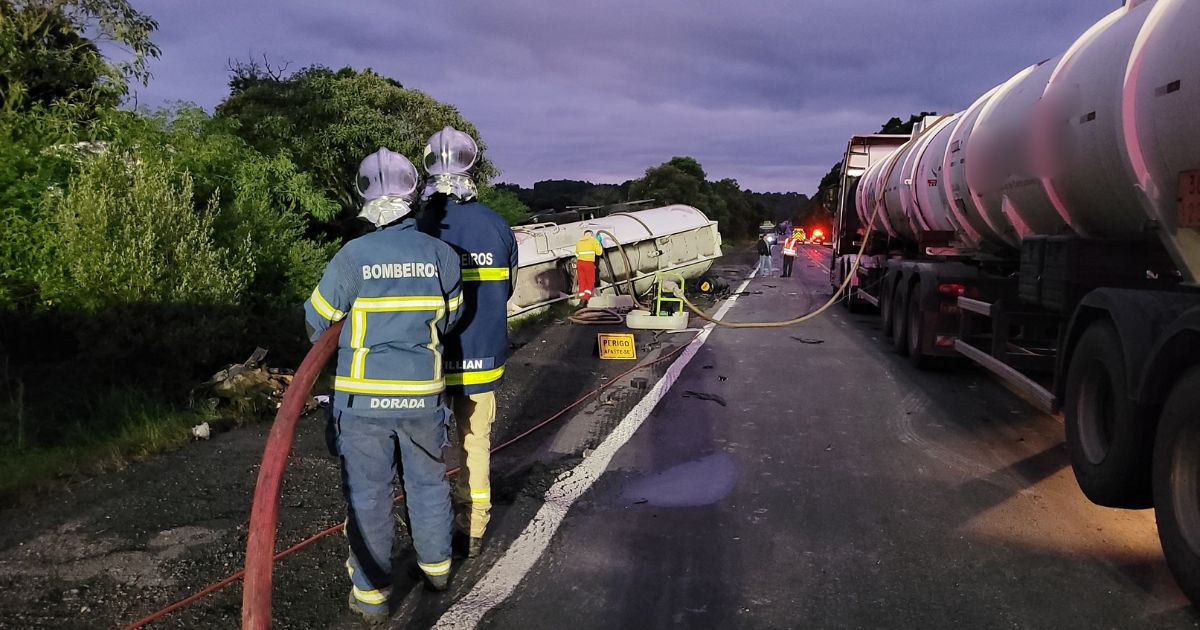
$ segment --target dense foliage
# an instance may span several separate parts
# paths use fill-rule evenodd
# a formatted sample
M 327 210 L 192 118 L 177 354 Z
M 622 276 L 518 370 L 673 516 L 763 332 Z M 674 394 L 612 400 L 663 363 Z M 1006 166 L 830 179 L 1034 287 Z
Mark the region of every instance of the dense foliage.
M 728 178 L 713 182 L 708 180 L 706 172 L 695 158 L 677 156 L 660 165 L 648 168 L 642 178 L 617 185 L 571 180 L 551 180 L 536 182 L 530 190 L 511 184 L 501 184 L 497 187 L 510 191 L 535 212 L 566 209 L 576 207 L 621 206 L 635 201 L 649 201 L 644 207 L 681 203 L 699 208 L 711 219 L 718 221 L 720 231 L 727 237 L 739 238 L 753 236 L 762 221 L 778 222 L 787 219 L 798 221 L 806 214 L 809 201 L 805 195 L 794 193 L 759 193 L 742 189 L 736 180 Z
M 364 156 L 383 146 L 406 155 L 415 164 L 420 165 L 426 138 L 446 126 L 452 126 L 473 136 L 483 152 L 486 148 L 474 126 L 449 105 L 438 102 L 420 91 L 404 88 L 400 83 L 369 70 L 360 72 L 347 68 L 336 71 L 321 67 L 308 68 L 284 77 L 256 63 L 241 63 L 234 68 L 229 97 L 217 108 L 218 114 L 239 121 L 237 133 L 257 149 L 268 155 L 287 155 L 340 205 L 346 214 L 355 214 L 359 203 L 353 187 L 358 165 Z M 478 162 L 473 173 L 479 184 L 484 186 L 497 172 L 486 156 Z
M 357 211 L 351 176 L 362 156 L 384 144 L 419 159 L 427 135 L 449 124 L 478 136 L 454 108 L 370 71 L 306 69 L 292 75 L 258 74 L 252 64 L 235 67 L 229 96 L 214 116 L 189 105 L 133 111 L 119 107 L 131 81 L 146 80 L 146 61 L 159 53 L 149 38 L 157 25 L 123 0 L 0 0 L 0 317 L 0 462 L 0 475 L 56 448 L 129 441 L 130 427 L 142 427 L 157 442 L 162 434 L 146 422 L 152 409 L 175 431 L 198 412 L 186 410 L 193 387 L 225 364 L 243 360 L 257 346 L 269 347 L 273 364 L 296 364 L 307 346 L 300 308 Z M 516 195 L 485 185 L 495 170 L 484 156 L 478 170 L 482 198 L 511 220 L 527 214 Z M 105 58 L 100 50 L 125 50 L 123 62 Z

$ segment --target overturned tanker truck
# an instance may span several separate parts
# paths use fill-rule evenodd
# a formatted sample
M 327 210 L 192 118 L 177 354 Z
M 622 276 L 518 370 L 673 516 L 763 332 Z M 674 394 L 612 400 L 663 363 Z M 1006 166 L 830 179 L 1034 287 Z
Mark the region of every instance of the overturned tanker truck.
M 688 279 L 698 279 L 710 269 L 713 260 L 721 255 L 721 239 L 716 222 L 710 220 L 699 210 L 690 206 L 678 204 L 633 212 L 620 212 L 589 220 L 564 224 L 546 223 L 513 227 L 518 247 L 519 266 L 513 294 L 508 303 L 509 318 L 532 315 L 554 303 L 570 299 L 575 289 L 575 245 L 586 229 L 598 234 L 605 249 L 605 256 L 598 263 L 597 276 L 598 293 L 622 291 L 640 295 L 652 289 L 656 272 L 672 271 Z
M 1047 411 L 1063 410 L 1067 445 L 1076 479 L 1089 500 L 1104 506 L 1155 509 L 1162 547 L 1177 581 L 1193 603 L 1200 603 L 1200 36 L 1200 2 L 1193 0 L 1129 0 L 1078 38 L 1065 53 L 1025 69 L 956 114 L 926 118 L 911 136 L 869 135 L 851 137 L 844 156 L 831 277 L 836 287 L 850 274 L 846 303 L 850 308 L 877 307 L 890 342 L 918 368 L 942 357 L 966 358 L 988 369 Z

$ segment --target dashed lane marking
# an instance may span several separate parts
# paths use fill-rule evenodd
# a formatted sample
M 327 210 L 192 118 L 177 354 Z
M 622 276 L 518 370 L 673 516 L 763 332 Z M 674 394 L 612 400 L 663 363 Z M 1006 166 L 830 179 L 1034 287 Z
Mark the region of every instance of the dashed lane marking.
M 696 336 L 664 375 L 594 451 L 576 467 L 561 475 L 545 493 L 542 507 L 504 554 L 472 589 L 441 616 L 433 628 L 445 630 L 465 630 L 474 628 L 488 612 L 506 600 L 542 556 L 572 505 L 593 485 L 606 470 L 613 456 L 629 440 L 671 388 L 682 371 L 705 343 L 716 325 L 709 322 Z M 756 269 L 742 283 L 732 297 L 726 300 L 714 316 L 721 320 L 756 274 Z

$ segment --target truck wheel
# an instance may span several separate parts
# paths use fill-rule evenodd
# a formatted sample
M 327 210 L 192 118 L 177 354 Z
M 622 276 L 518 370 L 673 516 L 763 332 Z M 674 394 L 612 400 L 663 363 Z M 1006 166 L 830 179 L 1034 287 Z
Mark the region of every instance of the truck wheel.
M 907 337 L 908 325 L 907 320 L 909 293 L 904 284 L 898 284 L 893 294 L 892 311 L 892 346 L 900 355 L 905 355 L 908 350 Z
M 1200 602 L 1200 417 L 1196 414 L 1200 405 L 1200 366 L 1192 368 L 1177 381 L 1167 398 L 1160 419 L 1154 450 L 1153 491 L 1159 535 L 1166 559 L 1181 589 L 1194 604 Z
M 885 338 L 891 338 L 893 335 L 892 323 L 893 313 L 892 305 L 893 301 L 893 288 L 894 280 L 890 274 L 884 277 L 882 289 L 879 293 L 881 325 L 882 332 Z
M 1151 506 L 1151 467 L 1153 423 L 1144 410 L 1133 401 L 1128 390 L 1126 367 L 1118 335 L 1113 325 L 1106 320 L 1090 324 L 1080 338 L 1070 362 L 1066 385 L 1065 424 L 1066 444 L 1078 484 L 1089 499 L 1099 505 L 1124 508 L 1144 508 Z
M 913 291 L 909 296 L 906 315 L 907 327 L 907 337 L 908 359 L 911 365 L 918 369 L 925 369 L 931 367 L 932 358 L 924 354 L 923 349 L 925 338 L 925 331 L 923 327 L 923 319 L 920 307 L 920 299 L 917 291 Z

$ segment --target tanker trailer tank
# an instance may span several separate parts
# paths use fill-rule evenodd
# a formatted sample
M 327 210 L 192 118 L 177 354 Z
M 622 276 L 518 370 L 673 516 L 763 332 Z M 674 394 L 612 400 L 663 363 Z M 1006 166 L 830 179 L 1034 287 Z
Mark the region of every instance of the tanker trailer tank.
M 1199 125 L 1195 113 L 1200 106 L 1200 49 L 1194 33 L 1199 15 L 1196 3 L 1183 0 L 1163 0 L 1126 4 L 1093 27 L 1063 55 L 1049 81 L 1036 118 L 1040 140 L 1035 149 L 1047 194 L 1061 218 L 1085 238 L 1136 241 L 1160 240 L 1187 282 L 1200 280 L 1200 221 L 1181 215 L 1177 201 L 1184 194 L 1179 185 L 1184 176 L 1196 177 L 1200 168 Z
M 1149 224 L 1160 226 L 1159 232 L 1169 252 L 1190 282 L 1200 281 L 1200 211 L 1196 201 L 1200 193 L 1200 84 L 1200 37 L 1196 36 L 1200 18 L 1200 3 L 1184 0 L 1160 0 L 1152 9 L 1134 45 L 1125 69 L 1122 90 L 1121 139 L 1125 147 L 1126 166 Z M 1191 194 L 1190 207 L 1184 197 Z
M 943 158 L 949 143 L 949 139 L 960 114 L 955 114 L 943 118 L 933 126 L 923 139 L 912 175 L 911 196 L 923 229 L 936 232 L 954 232 L 956 236 L 962 231 L 955 221 L 943 190 L 945 179 L 943 175 Z
M 967 248 L 983 251 L 1012 248 L 1012 244 L 1006 241 L 985 221 L 977 191 L 970 190 L 966 172 L 966 146 L 980 114 L 1000 88 L 996 87 L 977 100 L 961 114 L 949 139 L 949 144 L 943 159 L 943 170 L 947 184 L 944 188 L 948 203 L 957 223 L 961 229 L 960 239 Z
M 721 238 L 716 224 L 694 207 L 678 204 L 628 213 L 616 213 L 600 218 L 560 225 L 549 223 L 513 228 L 518 246 L 518 272 L 508 310 L 509 318 L 530 314 L 553 303 L 571 298 L 574 292 L 575 245 L 587 229 L 599 234 L 606 251 L 607 266 L 598 261 L 598 290 L 624 289 L 631 278 L 637 294 L 646 293 L 653 286 L 655 272 L 670 271 L 681 274 L 686 279 L 696 279 L 708 271 L 714 259 L 721 255 Z M 601 231 L 614 235 L 625 252 L 620 252 L 615 242 Z
M 909 195 L 905 182 L 915 156 L 917 147 L 917 138 L 915 137 L 898 150 L 888 166 L 882 180 L 884 184 L 881 197 L 883 205 L 883 216 L 888 217 L 888 223 L 897 238 L 909 242 L 916 242 L 918 227 L 907 212 L 909 204 L 904 203 L 903 198 Z
M 1031 159 L 1034 112 L 1061 55 L 1029 67 L 1004 84 L 981 112 L 966 146 L 966 180 L 979 204 L 983 218 L 1011 247 L 1018 247 L 1022 239 L 1034 235 L 1052 235 L 1070 233 L 1069 228 L 1056 211 L 1044 189 Z
M 908 144 L 907 142 L 867 169 L 863 176 L 859 188 L 859 218 L 863 225 L 867 225 L 873 216 L 877 217 L 876 225 L 891 238 L 902 238 L 901 228 L 906 227 L 893 224 L 895 219 L 903 220 L 902 215 L 893 216 L 886 207 L 885 190 L 888 177 L 896 161 L 903 153 Z

